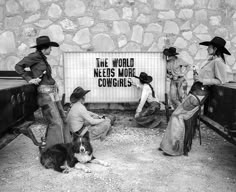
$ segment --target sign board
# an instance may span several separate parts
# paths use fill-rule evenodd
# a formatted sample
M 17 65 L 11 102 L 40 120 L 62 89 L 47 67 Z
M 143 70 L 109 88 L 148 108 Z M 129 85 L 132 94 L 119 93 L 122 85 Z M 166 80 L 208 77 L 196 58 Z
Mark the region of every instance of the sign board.
M 138 82 L 138 79 L 133 77 L 134 75 L 139 76 L 140 72 L 145 72 L 153 77 L 152 84 L 157 96 L 160 100 L 164 101 L 166 68 L 162 53 L 155 53 L 147 52 L 149 53 L 131 52 L 133 53 L 125 52 L 66 52 L 64 55 L 64 73 L 65 87 L 66 101 L 69 101 L 69 97 L 75 88 L 79 86 L 92 91 L 86 95 L 86 102 L 91 103 L 114 103 L 135 102 L 139 100 L 140 92 L 137 88 L 131 85 L 131 81 Z

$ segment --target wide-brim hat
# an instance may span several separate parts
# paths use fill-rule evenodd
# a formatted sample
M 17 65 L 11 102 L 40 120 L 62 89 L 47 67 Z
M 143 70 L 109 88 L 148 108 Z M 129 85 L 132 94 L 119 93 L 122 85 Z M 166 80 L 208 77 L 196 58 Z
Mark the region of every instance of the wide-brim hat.
M 148 83 L 152 82 L 153 78 L 145 73 L 146 72 L 141 72 L 139 76 L 138 78 L 138 76 L 134 76 L 134 77 L 139 79 L 140 81 L 144 83 Z
M 176 52 L 176 48 L 175 47 L 171 47 L 169 48 L 164 49 L 163 54 L 166 56 L 174 56 L 180 54 Z
M 75 103 L 76 102 L 83 97 L 89 92 L 91 91 L 89 90 L 85 90 L 81 87 L 76 87 L 78 88 L 74 89 L 73 93 L 71 94 L 70 99 L 71 103 Z
M 199 43 L 201 45 L 207 46 L 212 45 L 216 47 L 222 51 L 224 53 L 228 55 L 231 55 L 231 53 L 225 48 L 226 42 L 223 38 L 219 37 L 215 36 L 217 37 L 214 37 L 211 41 L 207 41 Z
M 32 48 L 36 48 L 42 46 L 46 46 L 59 47 L 59 44 L 55 42 L 52 42 L 48 36 L 41 36 L 37 38 L 36 39 L 36 45 L 31 47 Z

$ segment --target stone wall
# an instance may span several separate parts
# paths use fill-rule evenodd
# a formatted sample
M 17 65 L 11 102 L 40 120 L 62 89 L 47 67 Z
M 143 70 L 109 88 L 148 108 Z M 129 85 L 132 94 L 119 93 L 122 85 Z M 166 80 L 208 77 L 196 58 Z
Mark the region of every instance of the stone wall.
M 154 51 L 162 51 L 164 47 L 171 45 L 175 46 L 183 59 L 191 64 L 197 64 L 202 62 L 207 56 L 206 47 L 199 46 L 199 42 L 209 40 L 216 35 L 223 37 L 227 40 L 227 47 L 233 55 L 227 58 L 227 71 L 236 70 L 235 58 L 236 54 L 236 0 L 0 0 L 0 70 L 13 70 L 16 63 L 24 56 L 33 51 L 30 47 L 35 44 L 35 38 L 40 35 L 49 35 L 52 40 L 60 43 L 60 49 L 54 48 L 52 54 L 48 59 L 53 68 L 53 73 L 62 91 L 63 89 L 63 74 L 62 51 L 135 51 L 139 52 Z M 190 82 L 192 78 L 192 71 L 187 76 Z

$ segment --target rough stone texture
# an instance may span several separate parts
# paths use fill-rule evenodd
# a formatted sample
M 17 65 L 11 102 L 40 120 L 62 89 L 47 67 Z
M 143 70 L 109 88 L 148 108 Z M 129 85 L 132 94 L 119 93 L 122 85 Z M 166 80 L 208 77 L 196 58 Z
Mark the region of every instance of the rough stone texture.
M 154 42 L 150 48 L 149 47 L 148 52 L 155 52 L 159 51 L 159 45 L 158 47 L 157 43 Z
M 143 27 L 139 25 L 135 25 L 133 28 L 133 33 L 132 34 L 131 41 L 138 42 L 136 43 L 141 43 L 143 38 Z
M 187 20 L 191 18 L 192 18 L 193 14 L 193 10 L 191 9 L 181 9 L 179 13 L 178 18 L 185 20 Z
M 123 14 L 122 18 L 124 19 L 131 20 L 132 18 L 133 12 L 131 8 L 129 7 L 125 7 L 121 10 L 123 11 Z
M 94 36 L 92 40 L 92 44 L 94 48 L 94 51 L 112 51 L 116 48 L 115 47 L 114 43 L 112 39 L 109 35 L 105 34 L 98 34 Z
M 81 48 L 79 46 L 67 44 L 66 43 L 62 43 L 64 44 L 60 45 L 60 49 L 65 52 L 76 51 L 81 51 Z
M 173 10 L 168 10 L 170 11 L 167 11 L 163 12 L 165 11 L 159 12 L 158 17 L 160 19 L 166 20 L 170 20 L 176 18 L 175 13 Z
M 154 35 L 151 33 L 145 33 L 144 36 L 143 45 L 146 46 L 152 45 L 150 44 L 152 43 L 154 39 Z
M 18 2 L 14 0 L 10 0 L 6 2 L 6 8 L 7 12 L 11 15 L 18 14 L 20 12 L 20 8 L 18 3 L 16 3 Z
M 106 24 L 104 23 L 100 23 L 96 24 L 93 28 L 92 26 L 91 30 L 93 33 L 98 33 L 105 32 L 109 30 Z
M 101 20 L 119 20 L 119 16 L 115 9 L 111 8 L 113 9 L 104 10 L 106 11 L 101 10 L 99 11 L 99 15 Z
M 52 25 L 52 20 L 51 22 L 48 18 L 47 20 L 40 20 L 36 23 L 34 24 L 37 26 L 41 28 L 44 28 L 50 25 L 51 23 Z
M 183 38 L 179 37 L 178 37 L 175 42 L 174 45 L 177 49 L 178 48 L 182 49 L 186 47 L 187 45 L 187 40 L 186 42 Z
M 191 65 L 193 64 L 193 60 L 189 53 L 186 51 L 182 51 L 181 53 L 180 51 L 179 57 L 185 61 L 187 63 Z
M 210 19 L 209 23 L 214 26 L 217 25 L 218 27 L 221 23 L 220 24 L 221 20 L 221 16 L 211 16 Z
M 88 17 L 86 16 L 84 17 L 78 18 L 78 22 L 79 26 L 84 27 L 88 27 L 93 26 L 94 22 L 94 19 L 92 17 Z
M 19 1 L 21 5 L 24 9 L 24 11 L 29 12 L 35 12 L 40 9 L 40 4 L 38 0 L 19 0 Z
M 126 52 L 140 52 L 141 50 L 141 48 L 137 43 L 133 42 L 129 42 L 121 51 Z
M 151 17 L 143 14 L 140 14 L 140 15 L 136 20 L 137 23 L 145 24 L 150 22 L 151 19 L 149 18 Z
M 113 30 L 112 30 L 114 34 L 118 35 L 123 34 L 129 35 L 130 31 L 131 31 L 130 28 L 129 23 L 125 21 L 114 21 L 113 24 Z
M 48 12 L 48 16 L 52 18 L 59 18 L 61 16 L 62 12 L 62 11 L 59 5 L 53 3 L 49 8 Z
M 182 34 L 185 39 L 188 40 L 192 39 L 192 35 L 193 36 L 191 31 L 186 31 L 188 32 L 183 32 Z
M 195 17 L 196 21 L 200 22 L 207 21 L 208 17 L 207 19 L 207 11 L 204 9 L 200 10 L 197 10 L 195 13 Z
M 40 35 L 48 35 L 52 41 L 55 41 L 60 43 L 61 42 L 64 40 L 64 34 L 62 29 L 61 26 L 57 25 L 52 25 L 47 28 L 47 29 L 40 31 Z
M 122 47 L 127 44 L 127 37 L 124 35 L 123 35 L 119 37 L 118 40 L 118 46 L 121 47 Z
M 80 45 L 89 43 L 90 41 L 90 32 L 88 28 L 84 28 L 84 29 L 79 30 L 75 35 L 73 39 L 73 41 Z
M 26 23 L 29 23 L 34 22 L 40 19 L 41 15 L 40 13 L 32 15 L 23 21 Z
M 160 10 L 167 10 L 171 9 L 173 1 L 171 0 L 164 0 L 166 1 L 160 0 L 153 0 L 154 4 L 154 8 Z
M 178 23 L 176 23 L 172 21 L 166 21 L 164 27 L 164 33 L 169 33 L 178 34 L 179 32 L 179 28 L 177 24 Z
M 194 5 L 194 0 L 176 0 L 175 3 L 176 6 L 179 7 L 188 7 Z
M 72 31 L 76 30 L 77 27 L 78 26 L 74 24 L 73 21 L 70 20 L 66 18 L 67 19 L 62 20 L 60 23 L 63 28 L 63 29 L 67 30 Z
M 185 23 L 181 25 L 180 29 L 183 31 L 186 30 L 190 30 L 191 29 L 190 22 L 191 21 L 186 21 Z
M 148 25 L 146 29 L 147 32 L 151 32 L 160 33 L 162 32 L 162 26 L 156 23 L 152 23 Z
M 66 0 L 65 3 L 65 12 L 67 16 L 71 17 L 76 16 L 74 17 L 79 16 L 80 16 L 84 14 L 86 10 L 86 7 L 83 1 L 77 0 Z
M 192 44 L 191 46 L 190 44 L 188 51 L 189 49 L 189 51 L 192 56 L 196 54 L 198 49 L 197 45 L 196 44 Z
M 196 33 L 208 33 L 208 27 L 202 24 L 199 25 L 195 28 L 193 32 Z
M 19 27 L 23 22 L 23 18 L 20 16 L 16 16 L 12 17 L 7 17 L 5 20 L 5 28 L 8 29 L 15 29 Z
M 195 57 L 195 60 L 202 60 L 206 59 L 208 54 L 206 48 L 202 48 L 198 50 Z
M 1 54 L 5 54 L 14 52 L 16 47 L 15 38 L 13 33 L 9 31 L 7 31 L 3 33 L 0 36 L 0 52 Z

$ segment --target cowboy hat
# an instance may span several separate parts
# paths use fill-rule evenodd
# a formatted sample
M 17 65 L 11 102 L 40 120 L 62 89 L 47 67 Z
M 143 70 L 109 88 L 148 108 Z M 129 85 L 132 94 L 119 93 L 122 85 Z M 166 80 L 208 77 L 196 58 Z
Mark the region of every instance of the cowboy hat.
M 55 42 L 50 41 L 50 38 L 47 36 L 41 36 L 37 38 L 36 39 L 36 45 L 31 47 L 32 48 L 36 48 L 42 46 L 47 46 L 45 45 L 55 47 L 59 47 L 59 44 Z
M 176 48 L 172 47 L 171 47 L 169 48 L 164 49 L 163 54 L 166 56 L 174 56 L 180 54 L 176 52 Z
M 145 72 L 141 72 L 139 76 L 138 78 L 138 76 L 134 76 L 134 77 L 139 79 L 140 81 L 144 83 L 148 83 L 152 82 L 153 78 L 152 77 L 147 75 Z
M 85 90 L 81 87 L 77 87 L 73 92 L 70 97 L 70 99 L 71 103 L 75 103 L 76 102 L 83 97 L 89 92 L 91 91 L 89 90 Z
M 229 51 L 225 48 L 226 42 L 223 38 L 219 37 L 215 36 L 217 37 L 214 37 L 211 41 L 207 41 L 199 43 L 201 45 L 207 46 L 212 45 L 216 47 L 222 51 L 224 53 L 228 55 L 231 55 Z

